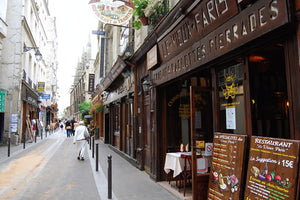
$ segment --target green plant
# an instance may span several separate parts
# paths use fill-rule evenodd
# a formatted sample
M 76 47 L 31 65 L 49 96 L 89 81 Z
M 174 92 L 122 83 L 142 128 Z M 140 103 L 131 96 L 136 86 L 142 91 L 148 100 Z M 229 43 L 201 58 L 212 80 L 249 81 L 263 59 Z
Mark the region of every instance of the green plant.
M 79 113 L 80 111 L 81 115 L 81 119 L 84 119 L 84 116 L 89 114 L 89 111 L 92 105 L 92 102 L 84 102 L 80 104 L 78 104 Z
M 145 11 L 145 9 L 148 5 L 150 1 L 151 0 L 133 0 L 133 5 L 135 9 L 133 10 L 134 22 L 134 27 L 137 31 L 138 30 L 141 28 L 142 24 L 140 20 L 141 18 L 145 17 L 144 9 Z
M 100 105 L 97 105 L 95 109 L 96 113 L 104 112 L 103 111 L 103 104 L 98 104 Z

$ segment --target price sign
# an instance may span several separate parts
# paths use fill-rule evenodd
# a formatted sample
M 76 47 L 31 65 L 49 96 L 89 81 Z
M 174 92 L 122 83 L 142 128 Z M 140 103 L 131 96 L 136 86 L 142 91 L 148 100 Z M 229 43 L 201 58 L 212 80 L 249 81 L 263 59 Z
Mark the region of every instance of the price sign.
M 281 200 L 296 199 L 296 195 L 298 178 L 299 151 L 300 141 L 273 138 L 261 137 L 252 137 L 250 147 L 246 185 L 245 192 L 245 199 L 249 200 L 254 199 L 279 199 Z
M 242 177 L 244 166 L 245 148 L 246 136 L 244 135 L 231 134 L 219 133 L 215 133 L 213 143 L 213 150 L 211 171 L 209 183 L 208 198 L 209 200 L 216 199 L 240 199 L 242 194 L 243 182 L 243 175 Z

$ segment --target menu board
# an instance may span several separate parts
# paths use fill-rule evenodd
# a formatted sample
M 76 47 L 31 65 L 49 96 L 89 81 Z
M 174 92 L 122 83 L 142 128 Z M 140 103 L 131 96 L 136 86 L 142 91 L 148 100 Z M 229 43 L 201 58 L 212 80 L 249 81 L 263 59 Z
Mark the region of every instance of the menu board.
M 241 188 L 243 188 L 243 183 L 242 176 L 244 167 L 245 147 L 247 135 L 230 134 L 220 133 L 215 133 L 213 141 L 213 151 L 211 169 L 209 183 L 208 196 L 207 200 L 217 200 L 240 199 L 240 195 L 242 194 Z
M 299 152 L 299 141 L 280 139 L 261 137 L 252 137 L 251 140 L 247 173 L 247 177 L 245 189 L 245 200 L 259 200 L 263 199 L 274 200 L 285 200 L 296 199 L 297 184 L 298 180 Z

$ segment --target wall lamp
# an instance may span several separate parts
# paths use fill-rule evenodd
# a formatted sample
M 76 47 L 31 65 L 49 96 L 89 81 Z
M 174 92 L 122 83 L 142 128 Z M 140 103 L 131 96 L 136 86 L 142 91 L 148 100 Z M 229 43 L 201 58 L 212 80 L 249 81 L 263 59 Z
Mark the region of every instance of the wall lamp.
M 25 52 L 29 51 L 33 49 L 36 50 L 35 56 L 37 61 L 43 60 L 42 59 L 42 54 L 40 52 L 38 47 L 25 47 L 24 45 L 23 51 Z
M 150 84 L 148 80 L 146 79 L 145 79 L 142 84 L 143 90 L 145 92 L 149 92 L 150 88 Z

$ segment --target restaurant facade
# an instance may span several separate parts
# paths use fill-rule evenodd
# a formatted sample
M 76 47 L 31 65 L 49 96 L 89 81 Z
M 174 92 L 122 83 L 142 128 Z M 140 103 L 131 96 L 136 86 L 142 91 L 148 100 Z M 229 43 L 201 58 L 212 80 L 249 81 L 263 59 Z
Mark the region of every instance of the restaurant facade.
M 288 166 L 293 174 L 286 174 L 288 184 L 277 180 L 278 191 L 286 192 L 287 199 L 299 199 L 299 163 L 300 117 L 300 61 L 299 57 L 300 39 L 300 1 L 258 0 L 254 1 L 218 0 L 196 1 L 180 1 L 169 13 L 146 39 L 144 43 L 126 63 L 121 69 L 132 69 L 133 88 L 129 87 L 119 98 L 106 104 L 109 111 L 104 115 L 104 122 L 109 121 L 103 131 L 108 133 L 104 137 L 119 150 L 128 154 L 139 168 L 144 169 L 155 181 L 170 180 L 165 168 L 165 161 L 167 153 L 180 151 L 181 144 L 191 155 L 192 199 L 222 199 L 226 198 L 241 199 L 254 199 L 253 185 L 248 185 L 251 181 L 258 185 L 258 174 L 252 177 L 248 175 L 259 167 L 247 165 L 251 161 L 254 148 L 252 142 L 273 145 L 272 147 L 261 145 L 269 150 L 280 151 L 284 155 L 279 147 L 284 144 L 288 147 L 294 146 L 290 159 L 295 159 Z M 219 162 L 217 145 L 224 146 L 236 140 L 237 144 L 225 150 L 232 153 L 233 157 L 220 153 L 224 157 L 231 157 L 230 163 L 235 163 L 230 175 L 224 168 L 223 174 L 229 182 L 233 176 L 239 179 L 238 185 L 231 184 L 232 188 L 226 188 L 219 170 L 219 191 L 212 186 L 212 172 L 216 172 L 215 167 L 227 168 Z M 206 157 L 208 161 L 208 172 L 198 173 L 198 156 L 206 150 L 202 143 L 214 143 L 213 155 Z M 103 87 L 103 91 L 116 86 L 111 83 Z M 275 185 L 275 172 L 283 169 L 276 168 L 272 179 Z M 269 169 L 264 162 L 264 170 Z M 223 157 L 224 163 L 229 162 Z

